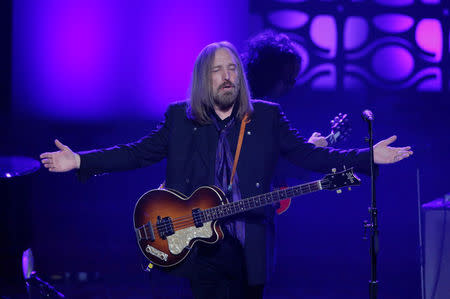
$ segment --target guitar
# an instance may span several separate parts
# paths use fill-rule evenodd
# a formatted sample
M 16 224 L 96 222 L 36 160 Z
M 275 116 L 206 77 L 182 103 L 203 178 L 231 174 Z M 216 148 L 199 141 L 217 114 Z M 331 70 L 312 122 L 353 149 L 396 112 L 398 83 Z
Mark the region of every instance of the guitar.
M 347 138 L 351 130 L 349 123 L 349 121 L 347 117 L 349 115 L 345 114 L 339 113 L 335 118 L 330 121 L 331 127 L 331 131 L 329 135 L 325 137 L 325 138 L 328 143 L 328 145 L 333 145 L 338 142 Z
M 339 113 L 335 118 L 330 121 L 331 126 L 331 130 L 329 135 L 325 137 L 326 140 L 329 146 L 333 145 L 342 140 L 345 140 L 348 136 L 351 130 L 348 119 L 346 114 Z M 279 206 L 276 210 L 276 213 L 279 215 L 287 211 L 291 203 L 291 199 L 287 198 L 279 202 Z M 280 187 L 280 189 L 284 189 L 287 187 L 285 186 Z
M 173 267 L 185 259 L 196 242 L 202 242 L 211 244 L 223 239 L 224 235 L 220 225 L 221 219 L 275 203 L 286 198 L 290 198 L 322 190 L 335 190 L 345 187 L 360 185 L 360 180 L 353 172 L 353 168 L 339 172 L 333 171 L 333 173 L 326 175 L 323 179 L 251 197 L 234 202 L 229 202 L 222 191 L 217 186 L 204 186 L 197 189 L 188 197 L 174 190 L 166 189 L 155 189 L 147 192 L 141 196 L 135 206 L 134 213 L 134 227 L 139 248 L 147 259 L 155 265 L 163 267 Z

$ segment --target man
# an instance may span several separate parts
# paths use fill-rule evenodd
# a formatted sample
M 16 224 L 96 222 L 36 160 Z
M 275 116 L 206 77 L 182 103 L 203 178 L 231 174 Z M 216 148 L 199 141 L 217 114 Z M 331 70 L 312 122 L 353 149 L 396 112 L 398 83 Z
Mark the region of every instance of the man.
M 225 41 L 206 46 L 197 57 L 191 83 L 191 96 L 188 102 L 175 103 L 168 108 L 163 124 L 150 134 L 136 142 L 88 152 L 75 153 L 55 139 L 59 151 L 41 154 L 42 164 L 52 172 L 62 172 L 77 169 L 81 178 L 104 172 L 124 170 L 151 165 L 163 158 L 167 158 L 166 187 L 188 195 L 201 185 L 217 185 L 227 194 L 230 200 L 237 200 L 270 191 L 270 185 L 278 156 L 282 155 L 295 164 L 310 169 L 323 172 L 340 165 L 353 166 L 362 171 L 367 171 L 369 155 L 367 150 L 357 150 L 341 151 L 328 148 L 318 148 L 308 143 L 292 129 L 277 104 L 260 101 L 251 101 L 247 83 L 240 59 L 233 45 Z M 266 280 L 266 259 L 270 254 L 266 254 L 266 244 L 271 242 L 273 231 L 273 208 L 268 205 L 228 222 L 224 225 L 225 239 L 213 245 L 196 245 L 184 262 L 171 271 L 190 279 L 194 298 L 262 298 L 264 284 Z M 397 138 L 394 136 L 378 143 L 375 148 L 375 162 L 381 164 L 397 162 L 411 155 L 410 147 L 395 148 L 387 146 Z M 247 125 L 236 174 L 233 179 L 232 189 L 229 193 L 230 175 L 241 122 L 245 115 L 249 116 L 250 121 Z

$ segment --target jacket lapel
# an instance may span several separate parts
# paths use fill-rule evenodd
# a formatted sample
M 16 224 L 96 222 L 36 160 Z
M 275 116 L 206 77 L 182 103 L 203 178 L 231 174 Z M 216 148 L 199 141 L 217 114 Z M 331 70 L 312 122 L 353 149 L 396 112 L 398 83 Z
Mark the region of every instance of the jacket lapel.
M 198 126 L 194 127 L 193 134 L 193 151 L 198 153 L 205 168 L 208 169 L 209 175 L 210 178 L 214 178 L 215 156 L 216 154 L 217 142 L 217 133 L 215 129 L 212 125 L 205 125 L 203 126 Z M 210 183 L 214 183 L 214 179 L 213 181 Z

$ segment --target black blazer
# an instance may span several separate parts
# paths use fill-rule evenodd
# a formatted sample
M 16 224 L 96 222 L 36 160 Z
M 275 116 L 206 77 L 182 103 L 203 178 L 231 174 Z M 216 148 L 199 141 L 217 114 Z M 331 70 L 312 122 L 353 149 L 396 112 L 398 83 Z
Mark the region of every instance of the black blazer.
M 81 165 L 79 174 L 82 178 L 106 172 L 131 169 L 148 166 L 165 158 L 167 159 L 166 186 L 189 196 L 199 186 L 214 184 L 215 159 L 218 135 L 214 125 L 199 125 L 186 116 L 186 101 L 170 105 L 165 115 L 165 119 L 159 127 L 150 134 L 136 142 L 88 152 L 81 152 Z M 278 158 L 280 155 L 296 165 L 314 171 L 327 172 L 334 167 L 339 168 L 343 165 L 350 167 L 354 167 L 359 171 L 369 173 L 369 150 L 340 150 L 329 148 L 319 148 L 306 142 L 305 138 L 299 136 L 298 132 L 290 126 L 278 104 L 261 101 L 252 101 L 254 110 L 247 125 L 237 170 L 240 191 L 243 198 L 269 192 Z M 246 234 L 244 250 L 249 284 L 261 284 L 266 281 L 268 268 L 273 254 L 274 208 L 270 206 L 245 214 Z M 235 151 L 239 125 L 230 134 L 230 148 Z

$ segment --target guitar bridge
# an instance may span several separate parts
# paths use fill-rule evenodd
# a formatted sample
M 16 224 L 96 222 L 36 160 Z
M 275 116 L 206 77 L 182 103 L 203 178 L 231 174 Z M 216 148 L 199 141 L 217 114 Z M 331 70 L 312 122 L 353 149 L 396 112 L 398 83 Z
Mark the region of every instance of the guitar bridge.
M 167 236 L 173 235 L 174 234 L 174 230 L 173 223 L 170 217 L 166 217 L 162 218 L 159 216 L 158 215 L 156 224 L 159 235 L 161 239 L 165 240 Z
M 155 238 L 153 228 L 151 222 L 149 221 L 148 223 L 136 229 L 136 233 L 138 241 L 145 240 L 155 241 Z

